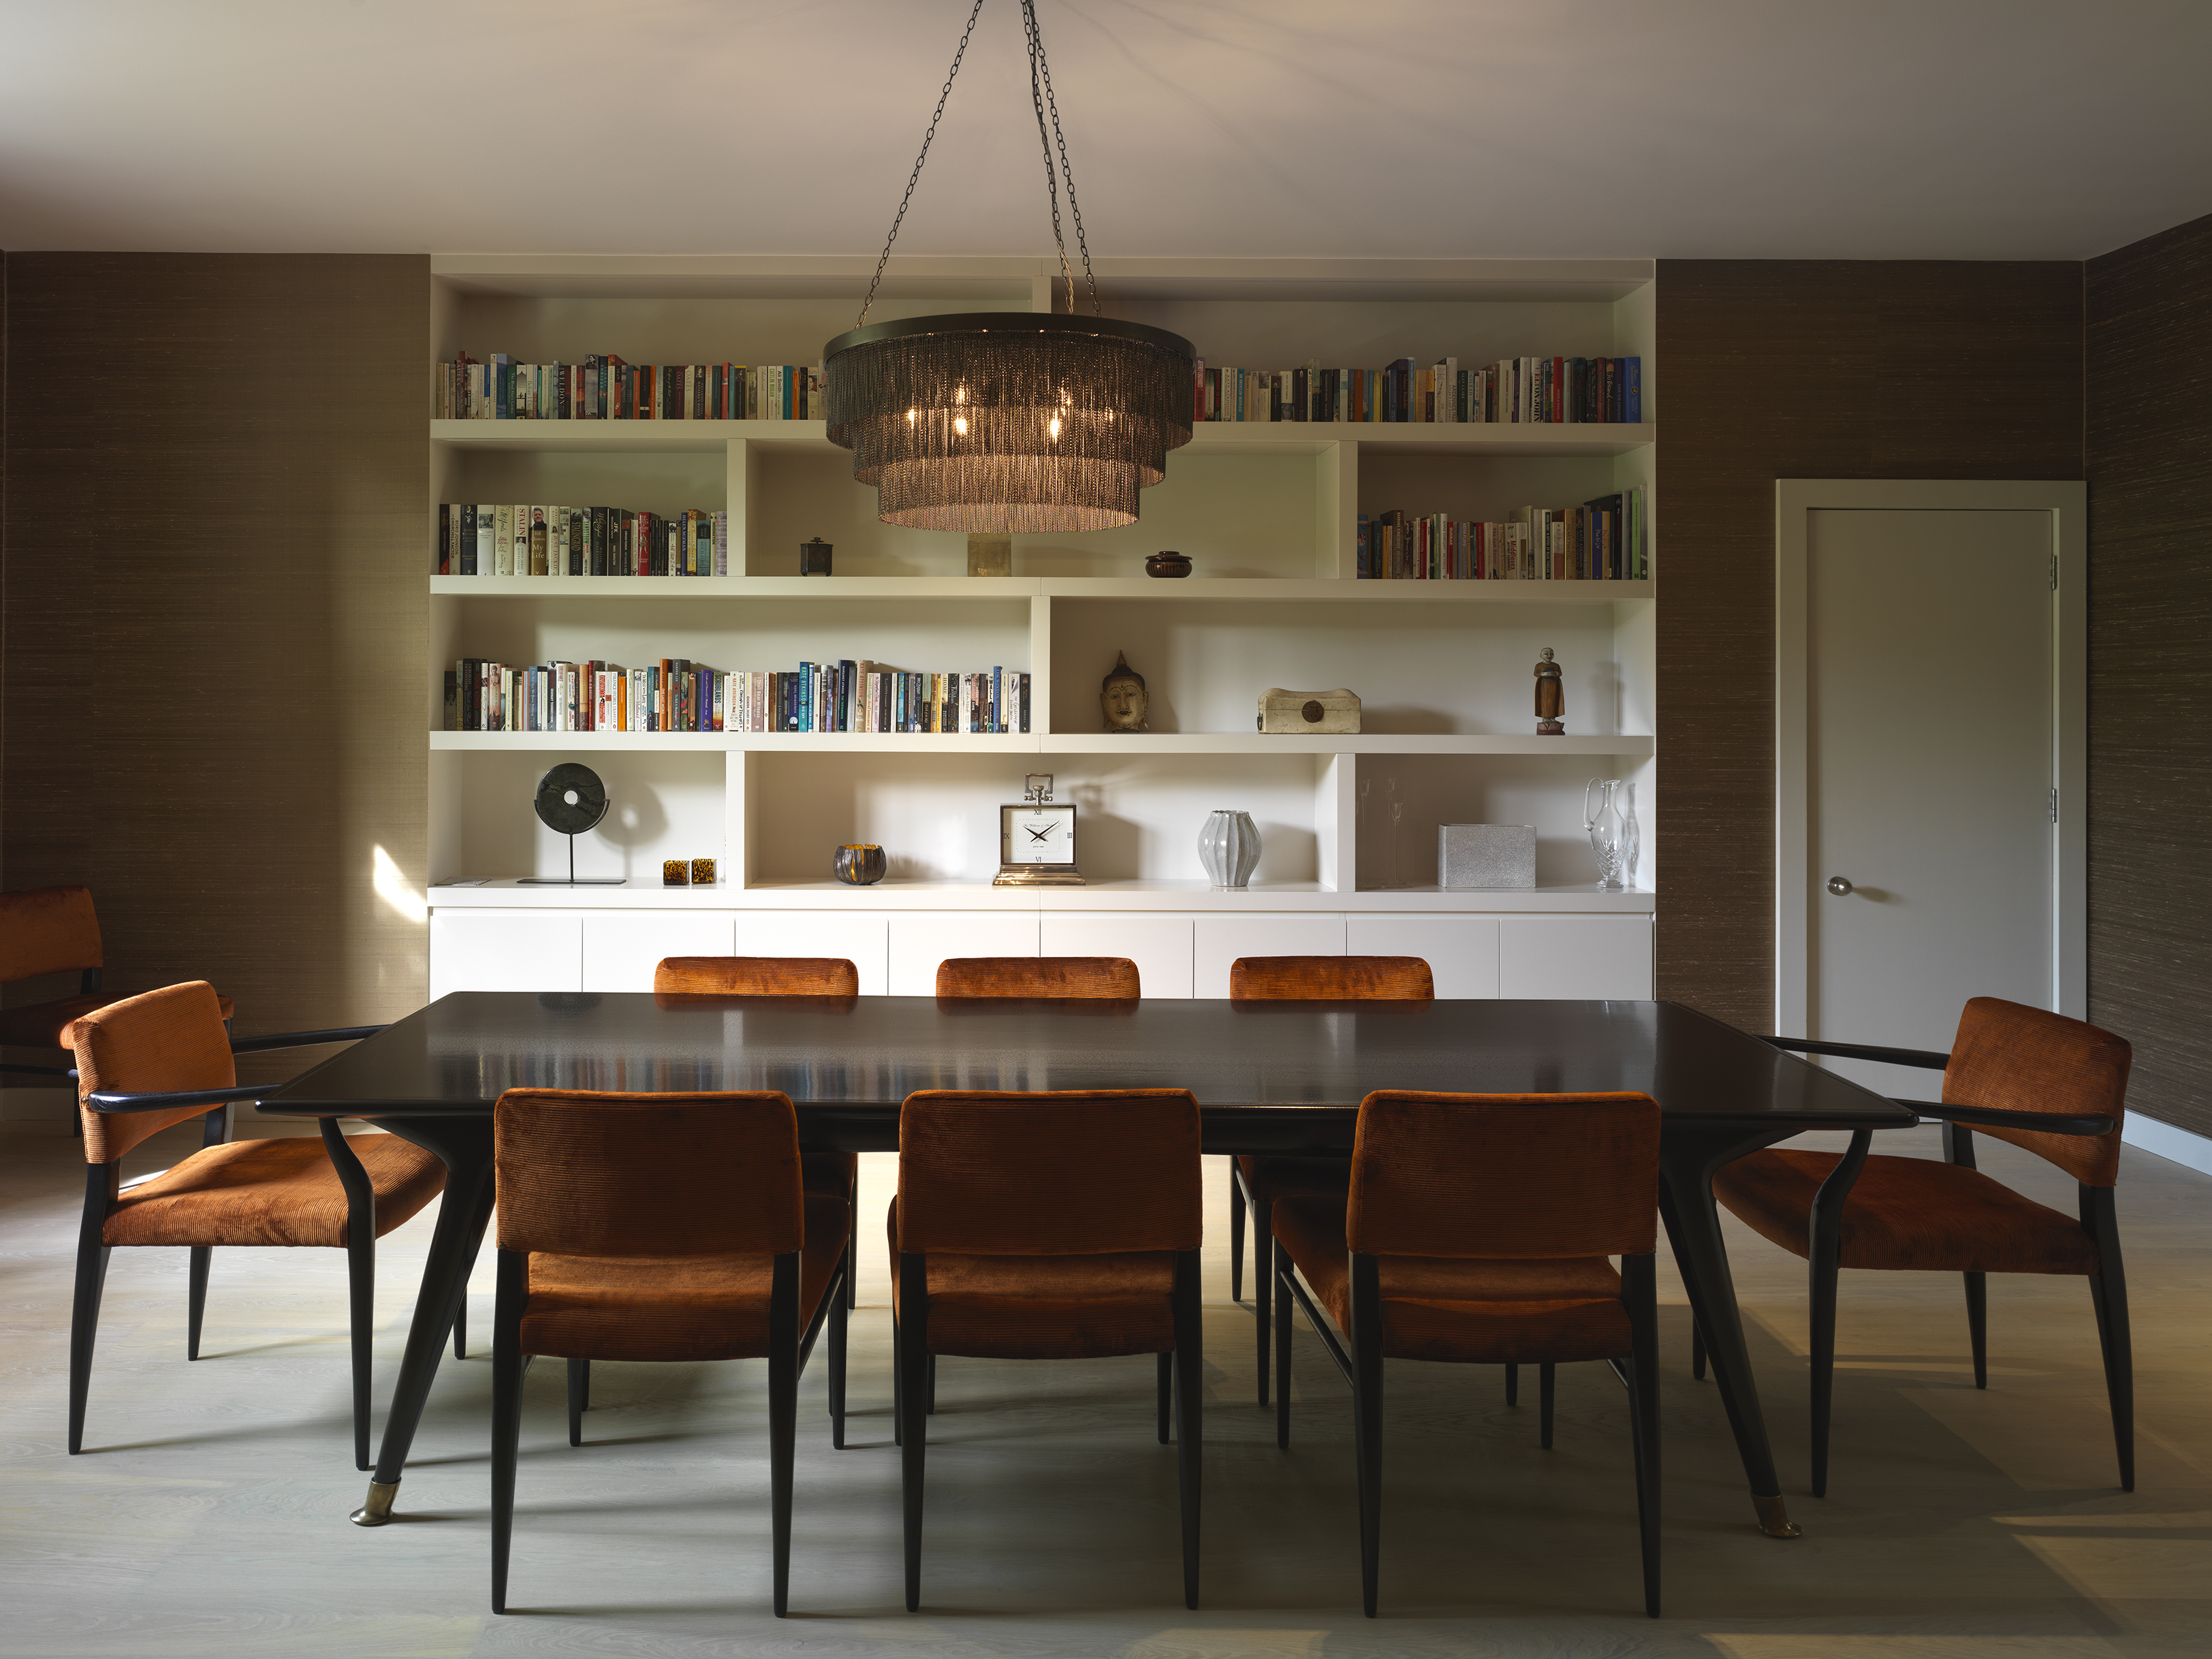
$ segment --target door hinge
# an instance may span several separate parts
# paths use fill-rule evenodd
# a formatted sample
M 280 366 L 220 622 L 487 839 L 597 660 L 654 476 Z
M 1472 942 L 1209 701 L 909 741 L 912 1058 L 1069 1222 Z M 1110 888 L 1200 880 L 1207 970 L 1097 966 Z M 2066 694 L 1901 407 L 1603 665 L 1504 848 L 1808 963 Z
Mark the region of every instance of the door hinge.
M 2058 586 L 2058 556 L 2054 553 L 2051 556 L 2049 568 L 2049 579 L 2051 591 L 2057 592 Z
M 2054 825 L 2058 823 L 2058 793 L 2055 787 L 2050 791 L 2050 821 Z

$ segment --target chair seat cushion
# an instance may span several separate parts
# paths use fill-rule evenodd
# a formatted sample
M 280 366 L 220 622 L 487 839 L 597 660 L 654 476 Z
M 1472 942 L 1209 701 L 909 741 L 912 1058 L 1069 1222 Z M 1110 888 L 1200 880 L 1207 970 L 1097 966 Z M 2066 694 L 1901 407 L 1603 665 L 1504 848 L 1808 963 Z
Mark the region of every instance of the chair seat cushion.
M 927 1346 L 931 1352 L 998 1358 L 1078 1358 L 1170 1352 L 1175 1345 L 1172 1304 L 1176 1257 L 1165 1251 L 1050 1255 L 993 1255 L 933 1253 L 927 1258 L 929 1296 Z M 895 1320 L 898 1316 L 897 1206 L 894 1199 L 889 1215 Z
M 1271 1204 L 1285 1197 L 1304 1195 L 1346 1197 L 1349 1193 L 1351 1163 L 1349 1156 L 1339 1157 L 1238 1156 L 1235 1162 L 1252 1202 Z
M 1621 1278 L 1606 1257 L 1516 1260 L 1384 1256 L 1378 1259 L 1384 1353 L 1392 1357 L 1474 1363 L 1565 1362 L 1627 1357 L 1634 1350 L 1632 1327 L 1621 1299 Z M 1341 1330 L 1352 1329 L 1350 1259 L 1346 1243 L 1346 1200 L 1295 1195 L 1276 1203 L 1272 1214 L 1275 1239 Z
M 521 1321 L 520 1346 L 523 1353 L 589 1359 L 657 1361 L 710 1360 L 762 1357 L 769 1352 L 774 1257 L 757 1255 L 659 1257 L 587 1257 L 533 1253 L 529 1261 L 529 1291 Z M 843 1197 L 808 1193 L 804 1199 L 804 1243 L 800 1251 L 799 1319 L 801 1332 L 811 1323 L 837 1267 L 849 1235 L 851 1214 Z
M 0 1011 L 0 1045 L 72 1049 L 74 1044 L 73 1021 L 84 1015 L 125 999 L 106 993 L 93 993 Z M 228 1020 L 234 1012 L 232 998 L 217 994 L 222 1019 Z
M 109 1246 L 233 1246 L 345 1247 L 348 1200 L 319 1135 L 233 1142 L 198 1151 L 166 1171 L 122 1194 L 103 1226 L 103 1242 Z M 347 1137 L 369 1177 L 376 1197 L 376 1234 L 380 1237 L 410 1219 L 444 1188 L 446 1168 L 434 1154 L 393 1134 L 375 1133 Z
M 1869 1158 L 1845 1204 L 1841 1227 L 1840 1266 L 1854 1268 L 2089 1275 L 2098 1272 L 2098 1251 L 2076 1219 L 2027 1198 L 1979 1171 L 1925 1158 L 1879 1156 Z M 1814 1194 L 1841 1158 L 1838 1154 L 1793 1150 L 1761 1150 L 1724 1165 L 1714 1175 L 1713 1189 L 1718 1200 L 1769 1241 L 1801 1256 L 1808 1255 L 1808 1232 Z

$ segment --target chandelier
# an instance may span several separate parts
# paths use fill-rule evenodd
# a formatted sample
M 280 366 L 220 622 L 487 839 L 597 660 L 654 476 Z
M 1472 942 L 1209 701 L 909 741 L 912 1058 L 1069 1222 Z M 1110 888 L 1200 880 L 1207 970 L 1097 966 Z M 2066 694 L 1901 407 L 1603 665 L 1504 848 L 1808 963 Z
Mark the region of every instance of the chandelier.
M 867 325 L 866 319 L 981 6 L 975 2 L 854 329 L 830 341 L 823 349 L 828 438 L 854 453 L 854 477 L 878 489 L 880 519 L 909 528 L 1003 534 L 1097 531 L 1137 521 L 1139 489 L 1162 482 L 1167 453 L 1191 437 L 1193 346 L 1167 331 L 1103 317 L 1033 2 L 1020 0 L 1055 240 L 1068 298 L 1067 313 L 962 313 Z M 1058 202 L 1065 181 L 1094 314 L 1077 315 L 1075 280 L 1064 243 Z

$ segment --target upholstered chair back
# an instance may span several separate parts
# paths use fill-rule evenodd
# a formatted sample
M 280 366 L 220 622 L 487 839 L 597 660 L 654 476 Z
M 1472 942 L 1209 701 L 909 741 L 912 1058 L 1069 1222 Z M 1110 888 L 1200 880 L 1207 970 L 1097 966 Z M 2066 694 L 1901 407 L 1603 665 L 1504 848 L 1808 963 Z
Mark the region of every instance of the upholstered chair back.
M 127 998 L 78 1017 L 70 1027 L 76 1060 L 85 1156 L 88 1164 L 109 1163 L 162 1129 L 221 1108 L 215 1106 L 181 1107 L 169 1110 L 107 1115 L 82 1104 L 94 1092 L 168 1092 L 220 1088 L 236 1083 L 236 1072 L 217 994 L 206 981 L 191 981 Z
M 1435 997 L 1431 966 L 1420 957 L 1372 956 L 1289 956 L 1237 958 L 1231 966 L 1230 994 L 1231 1000 L 1431 1000 Z
M 1199 1111 L 1188 1091 L 1161 1089 L 1040 1094 L 921 1091 L 907 1097 L 901 1114 L 898 1247 L 904 1251 L 1021 1256 L 1195 1250 L 1202 1237 Z
M 856 996 L 859 993 L 858 970 L 850 960 L 840 958 L 739 957 L 699 957 L 665 958 L 656 966 L 653 988 L 655 994 L 740 996 Z
M 1133 962 L 1121 957 L 1042 957 L 945 959 L 939 964 L 934 994 L 944 999 L 1005 998 L 1130 1000 L 1141 997 L 1139 974 Z
M 1346 1237 L 1351 1250 L 1377 1255 L 1448 1258 L 1545 1259 L 1650 1254 L 1656 1246 L 1659 1110 L 1644 1094 L 1486 1095 L 1378 1091 L 1362 1101 L 1356 1127 Z
M 0 983 L 9 983 L 50 974 L 76 971 L 104 965 L 101 939 L 89 888 L 81 885 L 0 891 Z
M 2117 1180 L 2126 1089 L 2131 1062 L 2131 1047 L 2124 1038 L 2080 1020 L 1996 998 L 1977 997 L 1966 1005 L 1942 1082 L 1943 1103 L 2069 1115 L 2109 1116 L 2115 1127 L 2102 1137 L 2067 1136 L 2006 1128 L 1976 1128 L 2034 1152 L 2091 1187 L 2112 1187 Z

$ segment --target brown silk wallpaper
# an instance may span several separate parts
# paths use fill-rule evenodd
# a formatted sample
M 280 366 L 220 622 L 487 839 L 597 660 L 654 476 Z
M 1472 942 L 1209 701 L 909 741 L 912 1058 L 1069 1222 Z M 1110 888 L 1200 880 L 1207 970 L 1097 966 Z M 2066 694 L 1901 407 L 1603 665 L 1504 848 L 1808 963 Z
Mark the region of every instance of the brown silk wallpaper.
M 1659 550 L 1658 702 L 1662 786 L 1656 840 L 1661 881 L 1657 934 L 1657 991 L 1746 1029 L 1766 1030 L 1772 1008 L 1773 483 L 1779 477 L 2074 478 L 2081 477 L 2081 267 L 2075 264 L 1662 261 L 1658 270 L 1656 416 L 1663 428 L 1654 520 Z
M 0 878 L 10 888 L 83 882 L 94 890 L 112 988 L 128 991 L 202 976 L 236 997 L 240 1034 L 391 1019 L 420 1005 L 426 992 L 424 926 L 375 895 L 376 848 L 418 887 L 426 872 L 425 547 L 428 260 L 419 257 L 88 255 L 9 255 L 6 264 L 6 477 L 0 623 Z
M 2086 445 L 2091 506 L 2090 685 L 2090 1014 L 2136 1044 L 2130 1106 L 2202 1134 L 2212 1135 L 2212 216 L 2088 262 L 2086 282 L 2087 361 Z

